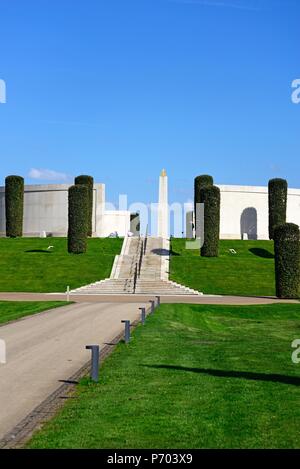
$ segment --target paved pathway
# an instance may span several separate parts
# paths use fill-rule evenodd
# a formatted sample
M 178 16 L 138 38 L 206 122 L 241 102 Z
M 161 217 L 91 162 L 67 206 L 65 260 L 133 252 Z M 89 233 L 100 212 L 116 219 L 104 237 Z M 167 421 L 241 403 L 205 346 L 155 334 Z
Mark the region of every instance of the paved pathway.
M 125 328 L 120 320 L 125 319 L 136 320 L 140 314 L 138 308 L 143 304 L 113 303 L 92 304 L 80 303 L 49 311 L 0 327 L 0 338 L 6 340 L 7 354 L 7 364 L 0 364 L 0 439 L 10 431 L 38 405 L 60 386 L 62 380 L 67 380 L 90 360 L 90 351 L 84 349 L 87 344 L 104 344 L 111 341 L 115 337 Z

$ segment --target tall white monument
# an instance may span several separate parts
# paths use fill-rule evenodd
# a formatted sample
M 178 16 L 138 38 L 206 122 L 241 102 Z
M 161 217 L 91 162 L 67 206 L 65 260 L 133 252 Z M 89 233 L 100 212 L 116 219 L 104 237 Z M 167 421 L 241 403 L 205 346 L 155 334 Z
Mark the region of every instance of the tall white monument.
M 160 176 L 159 183 L 159 191 L 158 214 L 158 237 L 165 238 L 165 239 L 169 237 L 169 218 L 168 195 L 168 178 L 165 170 L 163 169 Z

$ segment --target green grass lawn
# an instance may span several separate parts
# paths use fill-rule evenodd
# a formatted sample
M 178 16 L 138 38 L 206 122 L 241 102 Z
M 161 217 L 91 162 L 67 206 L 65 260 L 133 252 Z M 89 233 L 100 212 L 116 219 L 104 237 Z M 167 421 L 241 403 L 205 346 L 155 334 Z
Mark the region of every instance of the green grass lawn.
M 4 324 L 9 322 L 44 311 L 69 304 L 66 302 L 20 302 L 0 301 L 0 324 Z
M 170 260 L 170 279 L 172 280 L 208 294 L 234 295 L 245 296 L 275 296 L 274 252 L 273 241 L 256 241 L 224 240 L 220 241 L 220 254 L 218 258 L 207 258 L 199 256 L 199 250 L 190 250 L 185 249 L 185 239 L 173 239 L 171 245 L 173 254 Z M 234 248 L 238 254 L 231 254 L 228 250 Z
M 268 448 L 300 448 L 300 366 L 291 362 L 291 342 L 300 336 L 300 304 L 283 304 L 243 307 L 192 305 L 172 305 L 162 305 L 147 321 L 146 326 L 137 328 L 129 345 L 119 344 L 116 350 L 105 361 L 100 371 L 100 384 L 93 384 L 85 377 L 78 386 L 74 398 L 70 399 L 56 417 L 34 436 L 28 446 L 32 448 Z
M 2 273 L 0 277 L 0 291 L 5 292 L 65 292 L 68 285 L 72 289 L 109 277 L 115 256 L 120 252 L 123 240 L 107 238 L 100 239 L 94 238 L 88 240 L 88 253 L 78 255 L 67 253 L 67 240 L 63 238 L 24 238 L 12 239 L 0 238 L 0 269 Z M 51 251 L 47 251 L 47 247 L 51 245 L 55 247 Z

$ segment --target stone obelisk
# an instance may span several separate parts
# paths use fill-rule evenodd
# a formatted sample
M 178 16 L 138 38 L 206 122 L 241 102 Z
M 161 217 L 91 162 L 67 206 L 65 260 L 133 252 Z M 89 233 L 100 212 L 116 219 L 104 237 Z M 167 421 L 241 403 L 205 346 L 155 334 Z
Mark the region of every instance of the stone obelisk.
M 159 181 L 159 191 L 158 214 L 158 237 L 165 238 L 163 239 L 169 238 L 169 218 L 168 195 L 168 178 L 165 170 L 163 169 L 160 176 Z

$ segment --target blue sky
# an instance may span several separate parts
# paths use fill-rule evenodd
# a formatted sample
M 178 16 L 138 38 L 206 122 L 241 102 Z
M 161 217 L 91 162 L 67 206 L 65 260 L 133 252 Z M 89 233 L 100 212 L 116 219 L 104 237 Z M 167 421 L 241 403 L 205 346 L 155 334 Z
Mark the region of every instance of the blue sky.
M 128 193 L 129 201 L 155 202 L 157 198 L 157 178 L 163 166 L 168 170 L 171 201 L 183 202 L 192 197 L 194 176 L 205 173 L 212 174 L 218 184 L 265 185 L 271 177 L 286 177 L 291 187 L 300 187 L 300 106 L 291 102 L 291 82 L 300 77 L 299 30 L 300 0 L 25 0 L 0 0 L 0 79 L 5 80 L 7 88 L 7 104 L 0 104 L 0 185 L 8 174 L 23 174 L 27 183 L 60 182 L 81 173 L 92 174 L 96 181 L 106 183 L 108 200 L 115 202 L 119 193 Z

